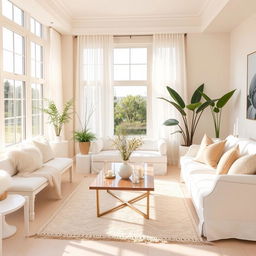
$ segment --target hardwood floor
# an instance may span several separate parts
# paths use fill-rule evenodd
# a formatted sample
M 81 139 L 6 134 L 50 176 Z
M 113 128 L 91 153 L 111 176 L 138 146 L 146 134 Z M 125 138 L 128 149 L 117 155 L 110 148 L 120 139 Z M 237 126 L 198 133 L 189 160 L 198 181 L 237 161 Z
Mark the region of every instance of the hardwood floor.
M 74 240 L 40 239 L 23 237 L 23 212 L 20 210 L 6 217 L 8 222 L 17 226 L 19 231 L 12 237 L 3 241 L 3 255 L 6 256 L 97 256 L 101 255 L 110 256 L 256 256 L 256 242 L 252 242 L 236 240 L 225 240 L 212 243 L 212 245 L 172 244 L 151 244 L 104 241 Z M 34 222 L 31 222 L 30 230 L 32 234 L 41 227 L 58 208 L 62 204 L 63 200 L 55 200 L 52 195 L 51 191 L 49 188 L 39 194 L 36 200 L 36 218 Z M 68 183 L 68 177 L 63 177 L 63 198 L 67 197 L 75 188 L 79 183 L 82 175 L 75 175 L 73 184 Z M 179 169 L 176 167 L 169 167 L 169 171 L 167 176 L 163 177 L 164 179 L 179 180 Z

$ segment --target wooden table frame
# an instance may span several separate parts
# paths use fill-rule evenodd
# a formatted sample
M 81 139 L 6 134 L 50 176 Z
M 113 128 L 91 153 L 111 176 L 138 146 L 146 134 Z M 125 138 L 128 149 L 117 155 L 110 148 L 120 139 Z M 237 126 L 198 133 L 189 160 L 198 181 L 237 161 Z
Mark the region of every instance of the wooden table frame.
M 104 170 L 100 171 L 96 178 L 88 188 L 96 191 L 96 207 L 97 217 L 100 217 L 124 208 L 124 207 L 128 207 L 144 217 L 144 218 L 149 219 L 150 205 L 150 191 L 154 191 L 154 180 L 153 169 L 152 165 L 145 163 L 144 166 L 144 179 L 141 179 L 139 183 L 135 184 L 129 179 L 123 179 L 118 175 L 118 171 L 120 163 L 112 163 L 111 169 L 115 171 L 116 177 L 113 179 L 106 179 L 104 174 Z M 108 210 L 101 212 L 100 209 L 100 190 L 105 191 L 111 196 L 118 200 L 118 201 L 122 203 Z M 143 193 L 127 201 L 123 199 L 119 196 L 114 193 L 114 191 L 140 192 Z M 136 207 L 133 204 L 143 199 L 146 198 L 146 213 L 140 210 Z
M 97 188 L 96 193 L 96 201 L 97 213 L 97 217 L 100 217 L 109 213 L 111 213 L 121 209 L 125 207 L 129 207 L 130 208 L 136 212 L 144 217 L 144 218 L 149 219 L 150 200 L 150 191 L 148 191 L 142 194 L 141 195 L 129 200 L 130 201 L 125 201 L 121 198 L 109 190 L 107 190 L 107 194 L 108 193 L 115 198 L 119 200 L 122 204 L 121 204 L 110 209 L 106 211 L 100 213 L 100 206 L 99 191 Z M 145 198 L 146 196 L 147 200 L 147 205 L 146 214 L 134 206 L 132 204 Z

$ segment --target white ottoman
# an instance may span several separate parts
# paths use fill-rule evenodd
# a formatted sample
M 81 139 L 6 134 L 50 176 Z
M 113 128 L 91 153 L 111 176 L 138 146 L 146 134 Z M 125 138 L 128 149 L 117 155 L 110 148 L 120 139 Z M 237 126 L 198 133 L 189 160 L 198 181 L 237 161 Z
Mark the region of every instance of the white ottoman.
M 76 155 L 76 172 L 86 174 L 90 174 L 91 164 L 91 158 L 90 154 L 86 155 L 80 154 L 80 153 Z

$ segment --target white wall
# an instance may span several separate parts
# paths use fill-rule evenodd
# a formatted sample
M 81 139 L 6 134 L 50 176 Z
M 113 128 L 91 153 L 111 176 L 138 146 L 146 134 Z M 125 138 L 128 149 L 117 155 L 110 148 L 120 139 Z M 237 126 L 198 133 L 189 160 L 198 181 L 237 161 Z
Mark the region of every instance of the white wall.
M 73 57 L 73 36 L 69 35 L 62 35 L 62 72 L 63 94 L 63 102 L 65 102 L 73 98 L 74 100 L 74 67 L 73 62 L 74 64 Z M 70 141 L 69 142 L 69 155 L 70 157 L 74 155 L 73 128 L 74 130 L 73 120 L 72 120 L 67 124 L 65 126 L 65 134 L 66 140 Z
M 230 48 L 229 33 L 215 33 L 211 34 L 197 33 L 195 34 L 187 34 L 187 75 L 188 95 L 189 101 L 192 94 L 197 87 L 203 83 L 205 84 L 205 91 L 211 98 L 219 97 L 229 90 L 229 68 Z M 215 137 L 213 122 L 209 108 L 203 114 L 196 133 L 194 142 L 197 143 L 201 141 L 202 136 L 206 133 L 211 137 Z M 224 138 L 229 134 L 228 125 L 228 116 L 227 109 L 224 109 L 223 114 L 223 120 L 221 132 L 221 137 Z
M 239 121 L 239 137 L 250 137 L 256 139 L 256 121 L 248 120 L 246 118 L 246 106 L 247 84 L 247 54 L 256 51 L 256 15 L 249 18 L 242 23 L 231 32 L 230 41 L 230 88 L 235 88 L 238 90 L 237 95 L 232 102 L 233 104 L 230 113 L 230 120 L 229 124 L 231 130 L 235 121 L 237 117 Z

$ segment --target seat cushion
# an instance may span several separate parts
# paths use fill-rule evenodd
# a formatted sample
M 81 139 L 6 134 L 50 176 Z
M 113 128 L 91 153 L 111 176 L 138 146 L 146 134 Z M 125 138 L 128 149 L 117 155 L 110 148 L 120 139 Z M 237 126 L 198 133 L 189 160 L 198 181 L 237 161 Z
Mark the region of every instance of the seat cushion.
M 181 168 L 181 175 L 187 186 L 190 191 L 189 184 L 190 176 L 196 174 L 208 174 L 215 175 L 217 170 L 205 164 L 195 161 L 193 157 L 186 156 L 182 156 L 180 160 Z
M 166 156 L 162 156 L 159 151 L 145 151 L 137 150 L 139 151 L 134 151 L 131 156 L 130 159 L 131 162 L 139 162 L 156 163 L 160 163 L 167 162 L 167 160 Z M 103 161 L 110 162 L 118 162 L 122 161 L 120 154 L 117 150 L 104 150 L 97 154 L 93 154 L 92 157 L 92 161 L 97 162 L 105 162 Z
M 48 182 L 46 178 L 42 177 L 21 177 L 15 176 L 14 175 L 13 180 L 11 187 L 8 190 L 8 191 L 13 192 L 17 192 L 21 191 L 26 192 L 26 191 L 30 192 L 34 191 L 44 184 L 47 184 Z
M 54 168 L 60 171 L 62 171 L 69 167 L 72 163 L 74 161 L 70 158 L 55 158 L 43 164 L 43 166 L 49 166 Z
M 190 186 L 190 194 L 197 212 L 200 212 L 203 208 L 204 207 L 203 204 L 204 197 L 208 195 L 212 192 L 214 187 L 216 183 L 216 176 L 218 175 L 204 174 L 195 174 L 190 176 L 190 182 L 189 180 Z

